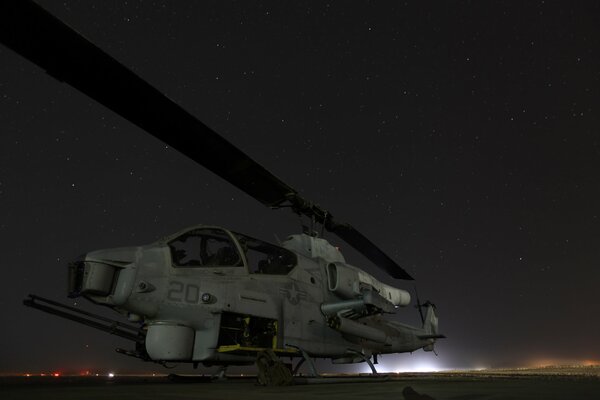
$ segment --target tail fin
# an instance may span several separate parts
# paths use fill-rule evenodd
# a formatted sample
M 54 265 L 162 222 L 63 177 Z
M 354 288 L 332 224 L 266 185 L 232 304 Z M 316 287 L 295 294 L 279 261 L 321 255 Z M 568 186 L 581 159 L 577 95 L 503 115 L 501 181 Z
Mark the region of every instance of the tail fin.
M 438 335 L 438 319 L 435 313 L 435 306 L 431 303 L 427 302 L 427 309 L 426 314 L 423 325 L 424 332 L 428 335 Z
M 431 351 L 435 352 L 435 340 L 438 339 L 445 338 L 445 336 L 438 333 L 438 319 L 435 313 L 435 307 L 431 302 L 427 302 L 423 305 L 427 306 L 426 314 L 423 325 L 424 335 L 418 335 L 419 339 L 425 340 L 430 339 L 434 339 L 430 343 L 423 347 L 423 351 Z

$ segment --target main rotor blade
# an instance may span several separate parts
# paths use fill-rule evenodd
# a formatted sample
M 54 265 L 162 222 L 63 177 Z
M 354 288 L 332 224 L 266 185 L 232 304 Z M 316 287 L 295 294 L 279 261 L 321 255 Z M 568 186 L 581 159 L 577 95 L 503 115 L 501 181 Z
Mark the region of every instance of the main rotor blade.
M 2 42 L 7 46 L 44 69 L 58 80 L 65 82 L 117 113 L 175 149 L 189 157 L 266 205 L 271 206 L 286 200 L 286 195 L 297 193 L 264 168 L 145 81 L 58 19 L 33 2 L 20 0 L 1 0 L 0 5 L 0 33 Z
M 211 171 L 269 207 L 276 207 L 288 202 L 296 212 L 312 217 L 338 236 L 392 276 L 401 279 L 412 279 L 407 273 L 369 240 L 349 225 L 334 223 L 330 213 L 304 199 L 293 189 L 156 89 L 61 21 L 30 0 L 0 0 L 0 42 L 44 69 L 58 80 L 65 82 L 123 117 Z
M 350 225 L 346 224 L 332 224 L 332 228 L 328 229 L 360 252 L 371 261 L 385 271 L 391 276 L 396 279 L 413 280 L 411 276 L 373 243 L 367 238 Z

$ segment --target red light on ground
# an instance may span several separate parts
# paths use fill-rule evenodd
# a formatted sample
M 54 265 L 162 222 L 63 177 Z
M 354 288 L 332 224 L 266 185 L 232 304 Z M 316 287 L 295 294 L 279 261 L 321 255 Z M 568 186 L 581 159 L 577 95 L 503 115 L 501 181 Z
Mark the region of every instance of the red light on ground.
M 60 377 L 60 373 L 53 373 L 52 376 L 55 377 Z

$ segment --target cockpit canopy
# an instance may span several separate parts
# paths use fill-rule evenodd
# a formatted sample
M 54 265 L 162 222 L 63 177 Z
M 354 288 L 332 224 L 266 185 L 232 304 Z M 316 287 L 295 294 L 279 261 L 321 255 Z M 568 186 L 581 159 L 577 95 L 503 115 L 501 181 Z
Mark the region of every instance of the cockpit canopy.
M 171 250 L 172 263 L 174 267 L 188 267 L 243 266 L 243 261 L 236 246 L 227 232 L 221 229 L 213 228 L 199 228 L 190 230 L 179 236 L 168 243 Z
M 249 272 L 254 273 L 284 275 L 288 274 L 297 264 L 297 256 L 293 252 L 278 246 L 238 233 L 233 233 L 239 243 L 245 254 L 248 264 Z
M 191 228 L 167 242 L 171 252 L 172 262 L 173 267 L 180 268 L 223 267 L 243 267 L 247 265 L 249 273 L 284 275 L 289 273 L 297 264 L 297 258 L 295 253 L 281 247 L 239 233 L 229 232 L 221 228 L 209 227 Z

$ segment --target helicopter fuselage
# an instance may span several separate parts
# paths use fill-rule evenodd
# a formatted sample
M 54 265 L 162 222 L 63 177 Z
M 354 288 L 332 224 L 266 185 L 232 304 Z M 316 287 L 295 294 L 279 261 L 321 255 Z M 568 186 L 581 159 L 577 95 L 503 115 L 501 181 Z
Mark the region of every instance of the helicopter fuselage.
M 409 304 L 410 296 L 407 292 L 382 283 L 367 273 L 346 263 L 339 250 L 324 240 L 306 235 L 291 235 L 280 247 L 217 227 L 195 226 L 145 246 L 92 251 L 70 266 L 70 297 L 83 296 L 96 303 L 106 305 L 127 316 L 130 321 L 140 322 L 146 331 L 145 348 L 149 359 L 156 361 L 201 362 L 205 364 L 252 364 L 258 350 L 271 349 L 280 355 L 293 357 L 300 356 L 299 348 L 313 357 L 331 358 L 336 363 L 358 362 L 374 354 L 405 352 L 431 346 L 435 340 L 427 336 L 426 329 L 399 324 L 384 318 L 384 313 L 393 313 L 397 308 Z

